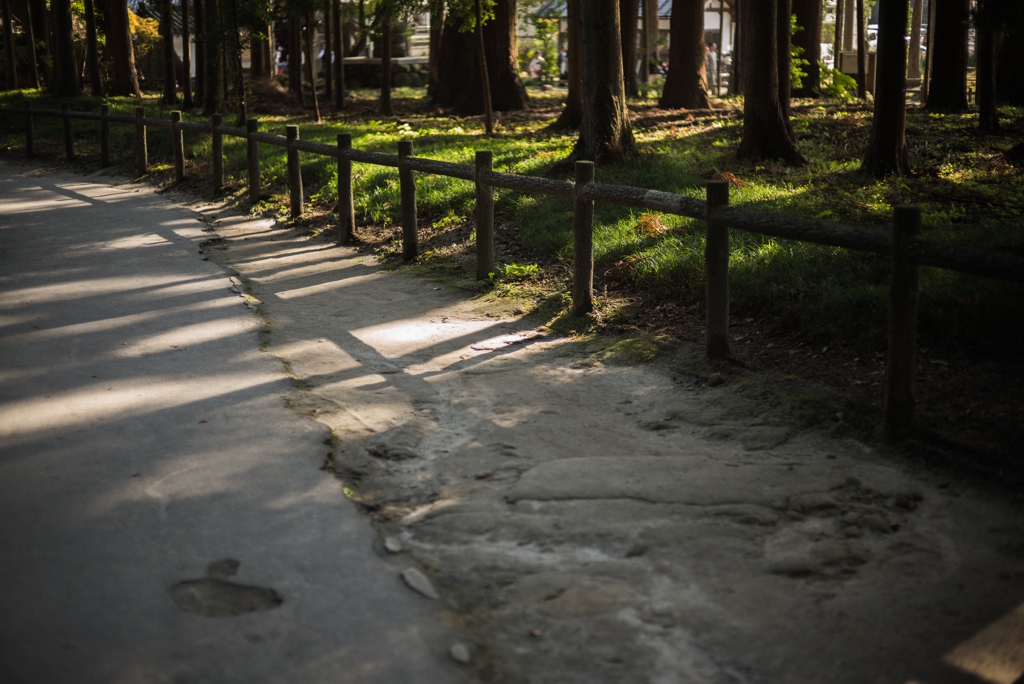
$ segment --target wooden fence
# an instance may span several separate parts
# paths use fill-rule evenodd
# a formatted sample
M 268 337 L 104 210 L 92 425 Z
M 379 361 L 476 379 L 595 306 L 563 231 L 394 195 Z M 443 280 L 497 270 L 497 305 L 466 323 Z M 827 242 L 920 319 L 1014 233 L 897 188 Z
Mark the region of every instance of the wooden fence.
M 71 112 L 67 103 L 59 110 L 32 109 L 28 102 L 23 110 L 0 106 L 1 111 L 24 113 L 27 156 L 34 154 L 32 116 L 60 116 L 63 122 L 66 159 L 74 159 L 72 119 L 100 121 L 101 165 L 110 165 L 109 123 L 136 125 L 136 172 L 141 176 L 148 171 L 147 126 L 170 130 L 176 183 L 184 178 L 183 131 L 212 134 L 213 190 L 223 187 L 223 135 L 247 139 L 248 182 L 250 198 L 255 203 L 262 193 L 258 144 L 262 143 L 287 148 L 290 213 L 294 219 L 303 213 L 300 151 L 335 158 L 338 166 L 337 243 L 350 243 L 355 230 L 352 173 L 352 162 L 398 168 L 400 182 L 403 259 L 410 260 L 418 256 L 415 171 L 472 181 L 476 188 L 477 279 L 487 278 L 494 268 L 493 231 L 493 188 L 575 199 L 572 310 L 577 315 L 593 311 L 593 202 L 605 202 L 704 220 L 706 225 L 705 267 L 706 277 L 706 356 L 715 361 L 730 355 L 728 335 L 729 301 L 728 270 L 730 229 L 890 256 L 892 260 L 883 437 L 893 443 L 913 427 L 918 297 L 920 264 L 1005 280 L 1024 283 L 1024 258 L 920 240 L 921 208 L 913 205 L 896 205 L 891 233 L 795 217 L 765 214 L 729 207 L 729 182 L 710 181 L 705 201 L 660 191 L 595 183 L 592 162 L 576 162 L 574 182 L 494 172 L 492 152 L 477 152 L 474 167 L 413 156 L 412 141 L 399 141 L 396 155 L 353 149 L 350 134 L 338 133 L 336 146 L 301 140 L 298 126 L 287 125 L 284 137 L 259 131 L 259 121 L 250 118 L 245 129 L 223 125 L 220 115 L 214 115 L 210 124 L 181 121 L 181 112 L 174 111 L 170 120 L 145 117 L 143 108 L 136 108 L 135 117 L 109 114 L 109 105 L 102 105 L 101 113 Z

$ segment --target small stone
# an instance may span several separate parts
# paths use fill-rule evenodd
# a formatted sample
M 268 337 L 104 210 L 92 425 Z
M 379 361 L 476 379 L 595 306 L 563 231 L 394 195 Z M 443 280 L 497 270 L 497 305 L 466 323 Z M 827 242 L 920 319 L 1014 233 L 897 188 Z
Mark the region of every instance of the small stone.
M 384 546 L 385 550 L 389 553 L 394 554 L 400 553 L 403 549 L 401 542 L 397 539 L 393 537 L 389 537 L 384 539 Z
M 457 642 L 451 646 L 449 653 L 454 660 L 462 664 L 468 664 L 471 659 L 471 653 L 469 647 L 465 644 L 461 642 Z
M 715 387 L 723 385 L 725 381 L 723 377 L 720 373 L 713 373 L 709 375 L 706 384 L 710 387 Z
M 409 568 L 402 572 L 402 578 L 408 586 L 418 593 L 430 599 L 435 600 L 439 598 L 439 594 L 430 581 L 421 571 L 415 568 Z
M 543 636 L 543 630 L 539 629 L 534 629 L 530 630 L 529 635 L 536 638 Z

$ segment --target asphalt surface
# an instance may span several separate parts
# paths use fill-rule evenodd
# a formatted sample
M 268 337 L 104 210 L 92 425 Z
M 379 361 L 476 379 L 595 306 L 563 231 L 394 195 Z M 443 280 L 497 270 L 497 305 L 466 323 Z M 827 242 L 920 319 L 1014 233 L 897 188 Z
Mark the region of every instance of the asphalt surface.
M 446 607 L 410 591 L 398 577 L 410 560 L 385 556 L 375 530 L 346 498 L 338 480 L 322 471 L 329 428 L 289 411 L 281 397 L 296 388 L 278 360 L 260 349 L 264 321 L 232 288 L 227 272 L 198 254 L 208 236 L 193 212 L 174 205 L 147 189 L 101 178 L 39 172 L 0 159 L 0 682 L 463 682 L 469 679 L 447 651 L 461 635 L 450 626 Z

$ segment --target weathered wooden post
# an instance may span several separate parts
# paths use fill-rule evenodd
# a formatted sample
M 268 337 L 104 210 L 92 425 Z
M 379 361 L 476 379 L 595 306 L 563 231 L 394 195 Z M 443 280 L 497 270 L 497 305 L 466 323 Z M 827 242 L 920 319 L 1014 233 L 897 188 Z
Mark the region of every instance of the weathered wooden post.
M 74 155 L 73 136 L 71 119 L 69 115 L 70 111 L 70 107 L 69 103 L 62 103 L 61 107 L 63 123 L 66 161 L 73 161 Z
M 485 184 L 482 179 L 482 175 L 493 170 L 493 154 L 489 151 L 476 151 L 475 163 L 476 211 L 476 248 L 477 264 L 476 279 L 485 281 L 494 270 L 494 195 L 493 188 Z
M 415 179 L 412 170 L 404 163 L 407 157 L 412 156 L 413 150 L 412 141 L 405 140 L 398 143 L 399 171 L 403 242 L 403 260 L 408 261 L 416 258 L 418 254 L 418 236 L 416 218 L 417 211 Z
M 171 126 L 172 140 L 172 145 L 174 164 L 175 182 L 181 182 L 184 178 L 184 164 L 183 135 L 182 131 L 179 127 L 182 117 L 181 111 L 172 111 L 171 116 L 172 128 Z
M 290 215 L 292 219 L 298 218 L 303 213 L 303 193 L 301 171 L 301 164 L 299 152 L 294 146 L 294 141 L 299 140 L 299 127 L 295 125 L 286 125 L 288 182 L 290 194 Z
M 727 226 L 717 223 L 714 219 L 714 210 L 729 205 L 729 181 L 709 181 L 706 186 L 706 206 L 705 210 L 706 232 L 705 260 L 706 280 L 706 355 L 708 359 L 719 360 L 728 358 L 729 354 L 728 330 L 729 308 L 729 231 Z
M 144 123 L 144 108 L 138 106 L 135 110 L 136 126 L 137 175 L 141 177 L 146 174 L 148 170 L 148 155 L 147 146 L 146 127 Z
M 110 164 L 110 139 L 109 135 L 110 127 L 110 123 L 108 119 L 110 112 L 110 108 L 109 104 L 101 104 L 100 137 L 101 161 L 101 168 L 107 168 Z
M 221 114 L 212 114 L 212 138 L 211 145 L 213 172 L 213 189 L 215 194 L 219 192 L 224 185 L 223 162 L 223 134 L 218 130 L 222 123 L 223 119 Z
M 338 133 L 337 138 L 338 155 L 337 160 L 337 180 L 338 200 L 336 210 L 338 217 L 338 223 L 336 239 L 337 244 L 350 244 L 353 240 L 355 231 L 354 218 L 354 202 L 353 191 L 352 162 L 347 156 L 351 148 L 352 134 Z
M 581 198 L 581 192 L 587 184 L 594 183 L 594 162 L 578 160 L 575 164 L 575 202 L 573 228 L 573 258 L 572 315 L 577 316 L 592 312 L 594 307 L 592 290 L 593 284 L 593 243 L 594 221 L 594 202 Z
M 888 347 L 886 373 L 886 401 L 883 439 L 889 443 L 896 441 L 914 426 L 914 389 L 916 372 L 917 326 L 919 291 L 919 265 L 907 258 L 906 249 L 909 241 L 921 232 L 921 207 L 913 205 L 897 205 L 894 209 L 894 217 L 892 263 L 892 276 L 890 292 Z
M 259 120 L 251 118 L 247 120 L 247 150 L 248 172 L 249 196 L 251 204 L 257 204 L 262 193 L 260 165 L 259 158 L 259 143 L 254 138 L 252 134 L 258 132 L 259 128 Z
M 31 158 L 34 154 L 34 134 L 33 127 L 32 106 L 30 101 L 24 101 L 25 117 L 26 145 L 26 157 Z

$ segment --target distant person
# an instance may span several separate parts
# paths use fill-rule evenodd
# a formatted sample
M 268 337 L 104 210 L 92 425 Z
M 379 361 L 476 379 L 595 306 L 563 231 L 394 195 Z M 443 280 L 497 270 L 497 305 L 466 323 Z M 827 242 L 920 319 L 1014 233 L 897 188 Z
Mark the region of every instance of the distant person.
M 558 64 L 559 76 L 561 80 L 567 80 L 568 76 L 567 72 L 568 64 L 567 47 L 563 44 L 559 49 L 558 58 Z
M 709 88 L 714 94 L 718 94 L 718 70 L 717 47 L 716 43 L 712 43 L 706 48 L 705 59 L 705 63 Z

